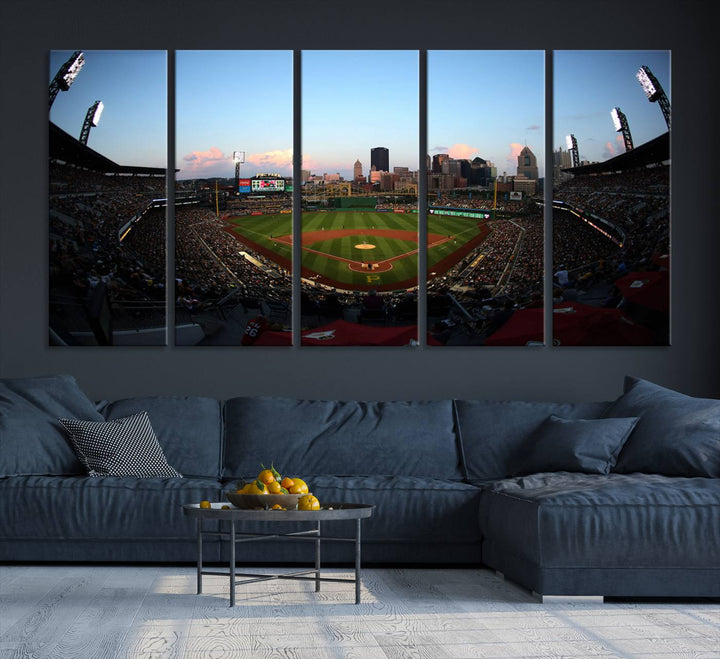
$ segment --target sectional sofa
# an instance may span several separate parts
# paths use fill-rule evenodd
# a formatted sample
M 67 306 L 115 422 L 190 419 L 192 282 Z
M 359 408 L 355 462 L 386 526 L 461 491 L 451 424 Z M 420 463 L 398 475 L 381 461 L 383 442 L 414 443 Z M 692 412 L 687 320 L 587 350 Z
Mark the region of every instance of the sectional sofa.
M 363 561 L 368 564 L 487 566 L 541 595 L 670 596 L 720 597 L 720 401 L 690 397 L 637 378 L 626 378 L 624 393 L 615 401 L 580 403 L 468 400 L 372 402 L 239 397 L 225 400 L 193 396 L 137 397 L 114 401 L 91 402 L 70 375 L 0 380 L 0 562 L 54 561 L 101 562 L 193 562 L 196 556 L 195 523 L 182 515 L 182 505 L 205 499 L 219 501 L 241 479 L 256 476 L 261 464 L 273 463 L 285 473 L 303 477 L 321 502 L 374 503 L 376 514 L 363 525 Z M 160 458 L 175 476 L 99 475 L 92 471 L 73 428 L 79 426 L 105 440 L 110 432 L 126 431 L 127 420 L 148 419 Z M 243 544 L 237 555 L 240 563 L 295 563 L 311 559 L 305 544 L 264 542 Z M 350 563 L 347 546 L 330 544 L 323 548 L 325 561 Z M 227 560 L 225 544 L 205 542 L 205 561 Z M 132 454 L 138 444 L 127 442 L 124 469 L 142 471 L 146 464 Z M 286 530 L 301 528 L 289 522 Z

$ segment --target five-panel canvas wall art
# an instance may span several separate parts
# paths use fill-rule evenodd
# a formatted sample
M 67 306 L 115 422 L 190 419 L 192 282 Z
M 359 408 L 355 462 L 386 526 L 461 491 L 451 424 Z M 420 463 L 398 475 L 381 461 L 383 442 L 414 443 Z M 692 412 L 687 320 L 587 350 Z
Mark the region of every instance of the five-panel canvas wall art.
M 49 52 L 49 329 L 51 345 L 291 346 L 299 328 L 299 346 L 582 346 L 669 345 L 670 201 L 670 51 L 662 51 L 308 51 L 73 51 Z M 293 168 L 300 143 L 300 170 Z

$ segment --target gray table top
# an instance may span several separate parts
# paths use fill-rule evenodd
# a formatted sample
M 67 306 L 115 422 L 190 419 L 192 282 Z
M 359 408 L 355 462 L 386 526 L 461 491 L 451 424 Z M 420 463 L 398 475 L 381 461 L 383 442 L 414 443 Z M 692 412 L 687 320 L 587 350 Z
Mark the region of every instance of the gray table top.
M 213 519 L 225 519 L 255 521 L 324 521 L 368 518 L 372 516 L 375 506 L 364 504 L 340 503 L 325 503 L 320 510 L 314 511 L 290 510 L 240 509 L 223 502 L 211 502 L 211 508 L 200 508 L 198 504 L 183 504 L 183 512 L 186 516 Z

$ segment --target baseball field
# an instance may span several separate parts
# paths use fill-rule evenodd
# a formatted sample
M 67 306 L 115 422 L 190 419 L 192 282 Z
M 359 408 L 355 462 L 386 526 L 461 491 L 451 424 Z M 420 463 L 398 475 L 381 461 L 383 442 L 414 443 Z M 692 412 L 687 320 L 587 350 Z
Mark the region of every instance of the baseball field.
M 382 291 L 407 289 L 417 285 L 418 261 L 418 214 L 354 210 L 305 212 L 302 216 L 302 275 L 341 289 L 363 291 L 373 288 Z M 489 230 L 484 222 L 467 218 L 454 218 L 432 215 L 428 219 L 428 270 L 431 277 L 441 275 L 483 241 Z M 229 217 L 227 228 L 239 241 L 287 269 L 291 269 L 292 247 L 292 216 L 287 214 Z

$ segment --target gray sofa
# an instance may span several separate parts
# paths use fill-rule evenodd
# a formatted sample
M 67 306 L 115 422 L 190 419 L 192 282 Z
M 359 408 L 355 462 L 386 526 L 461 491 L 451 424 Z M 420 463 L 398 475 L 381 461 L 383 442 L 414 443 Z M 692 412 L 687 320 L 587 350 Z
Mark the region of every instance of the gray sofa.
M 220 501 L 239 479 L 256 476 L 261 464 L 273 463 L 285 473 L 303 477 L 321 502 L 374 503 L 376 514 L 363 524 L 363 559 L 366 564 L 486 566 L 543 595 L 720 596 L 720 401 L 690 397 L 629 377 L 623 395 L 615 402 L 579 403 L 461 400 L 377 402 L 315 401 L 273 398 L 140 397 L 94 404 L 70 376 L 0 380 L 0 562 L 54 561 L 103 562 L 192 562 L 196 559 L 195 523 L 182 515 L 182 505 L 206 499 Z M 57 418 L 97 421 L 119 419 L 145 410 L 169 464 L 182 474 L 183 478 L 90 477 L 78 461 Z M 293 563 L 309 560 L 311 548 L 303 544 L 266 542 L 243 545 L 237 556 L 240 563 Z M 346 546 L 331 543 L 322 549 L 327 562 L 350 562 Z M 226 546 L 209 540 L 204 549 L 207 562 L 227 560 Z M 621 442 L 611 439 L 621 421 L 625 425 Z M 573 446 L 570 457 L 554 450 L 556 445 Z M 588 434 L 577 451 L 574 436 Z M 352 534 L 339 523 L 335 532 Z M 606 455 L 595 449 L 604 442 Z

